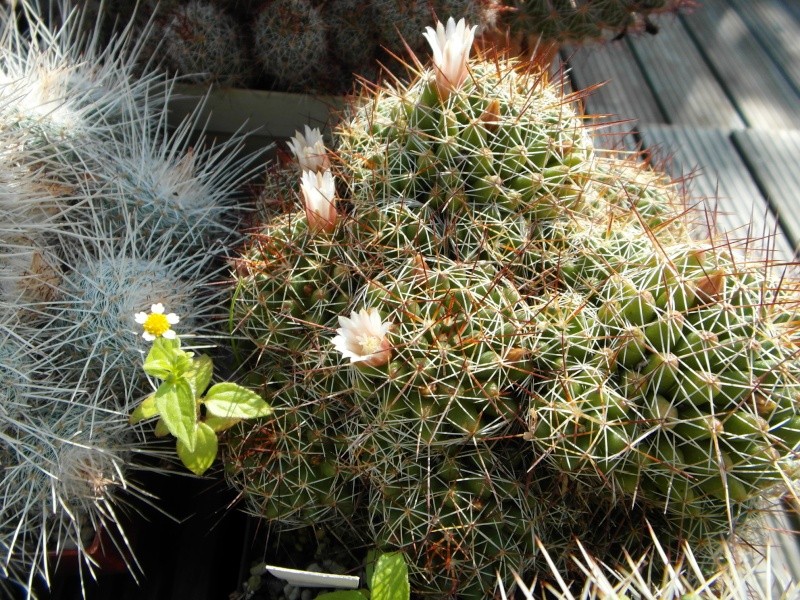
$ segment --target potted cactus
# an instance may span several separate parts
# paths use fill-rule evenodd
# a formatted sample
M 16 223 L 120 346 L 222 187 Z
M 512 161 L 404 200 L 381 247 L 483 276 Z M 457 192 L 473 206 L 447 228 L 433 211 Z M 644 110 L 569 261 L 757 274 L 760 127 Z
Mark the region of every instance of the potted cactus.
M 378 64 L 387 65 L 395 76 L 404 74 L 403 62 L 397 59 L 409 47 L 416 52 L 423 51 L 425 42 L 420 32 L 437 17 L 465 18 L 478 26 L 477 33 L 486 45 L 507 45 L 529 54 L 534 49 L 551 59 L 560 44 L 598 41 L 629 32 L 654 31 L 648 16 L 663 12 L 677 12 L 692 4 L 687 0 L 661 0 L 653 3 L 628 0 L 583 0 L 579 2 L 542 0 L 345 0 L 281 0 L 234 2 L 230 0 L 171 1 L 159 4 L 153 19 L 154 31 L 150 49 L 170 72 L 182 75 L 186 85 L 179 88 L 184 97 L 170 107 L 176 123 L 213 87 L 204 111 L 209 120 L 208 131 L 229 135 L 243 127 L 256 132 L 262 144 L 286 138 L 305 124 L 327 127 L 332 112 L 336 114 L 343 104 L 341 96 L 353 90 L 354 75 L 374 80 Z M 116 7 L 127 18 L 131 9 L 123 4 Z
M 798 287 L 785 268 L 756 253 L 754 239 L 697 238 L 698 215 L 669 178 L 638 163 L 609 157 L 594 149 L 583 119 L 543 73 L 509 59 L 467 60 L 476 29 L 452 21 L 424 33 L 433 50 L 433 67 L 416 62 L 411 82 L 363 87 L 334 133 L 331 151 L 323 155 L 318 131 L 296 136 L 292 146 L 298 164 L 276 167 L 262 197 L 261 220 L 235 261 L 230 333 L 247 341 L 240 349 L 249 378 L 275 410 L 271 417 L 237 427 L 227 436 L 225 466 L 228 480 L 244 497 L 246 510 L 281 530 L 309 527 L 326 530 L 349 547 L 403 553 L 408 561 L 412 592 L 422 597 L 490 598 L 520 573 L 528 580 L 579 591 L 587 575 L 570 557 L 582 553 L 619 569 L 623 558 L 645 556 L 643 572 L 656 573 L 661 555 L 709 578 L 727 548 L 757 525 L 771 498 L 793 484 L 800 431 L 797 343 Z

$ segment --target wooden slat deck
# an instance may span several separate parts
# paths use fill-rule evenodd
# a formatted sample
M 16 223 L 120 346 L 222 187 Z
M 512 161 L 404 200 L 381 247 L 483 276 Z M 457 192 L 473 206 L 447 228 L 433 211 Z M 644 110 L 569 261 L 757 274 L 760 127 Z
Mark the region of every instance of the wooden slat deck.
M 634 120 L 625 131 L 658 156 L 674 158 L 670 172 L 676 176 L 695 174 L 691 187 L 695 195 L 718 197 L 720 227 L 733 233 L 749 225 L 755 233 L 776 231 L 776 220 L 787 239 L 775 242 L 785 256 L 800 245 L 800 195 L 796 193 L 800 172 L 800 62 L 800 3 L 795 0 L 701 0 L 697 9 L 686 15 L 658 19 L 660 33 L 615 41 L 602 48 L 599 59 L 597 47 L 582 48 L 567 58 L 576 89 L 602 81 L 610 82 L 587 99 L 586 113 L 614 114 L 621 118 Z

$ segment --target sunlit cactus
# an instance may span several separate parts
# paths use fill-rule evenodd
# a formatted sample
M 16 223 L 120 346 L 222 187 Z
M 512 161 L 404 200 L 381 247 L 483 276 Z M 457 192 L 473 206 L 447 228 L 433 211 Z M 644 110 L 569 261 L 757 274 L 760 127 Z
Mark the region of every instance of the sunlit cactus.
M 648 523 L 671 556 L 690 544 L 700 570 L 713 568 L 721 544 L 756 518 L 762 497 L 792 479 L 797 438 L 797 289 L 780 265 L 756 257 L 751 239 L 737 243 L 715 235 L 698 236 L 700 218 L 669 179 L 638 163 L 605 156 L 593 147 L 585 122 L 547 74 L 506 59 L 469 60 L 474 28 L 452 20 L 424 33 L 433 50 L 433 67 L 411 67 L 412 82 L 365 87 L 335 131 L 330 163 L 314 176 L 291 165 L 274 172 L 259 224 L 235 262 L 236 285 L 230 314 L 250 376 L 277 410 L 275 418 L 239 430 L 229 441 L 227 467 L 231 483 L 242 490 L 251 511 L 280 526 L 317 525 L 316 517 L 337 508 L 328 526 L 366 545 L 406 553 L 415 592 L 428 597 L 485 598 L 495 592 L 496 574 L 516 571 L 547 580 L 553 567 L 579 582 L 585 577 L 568 559 L 580 540 L 593 555 L 612 562 L 626 555 L 637 556 L 652 544 Z M 345 505 L 368 506 L 366 518 L 357 511 L 341 527 L 342 503 L 314 503 L 309 466 L 321 453 L 328 471 L 342 482 Z M 319 197 L 309 193 L 310 186 L 327 199 L 325 227 L 317 225 Z M 301 162 L 305 153 L 298 136 L 291 148 Z M 548 549 L 553 562 L 542 561 L 538 543 Z M 321 181 L 333 176 L 335 190 Z
M 16 12 L 6 7 L 0 15 L 0 43 L 4 49 L 0 67 L 0 118 L 8 144 L 3 150 L 8 164 L 35 164 L 47 184 L 69 186 L 74 165 L 86 159 L 83 152 L 114 136 L 114 126 L 129 118 L 132 110 L 145 105 L 152 111 L 147 118 L 155 120 L 164 102 L 166 87 L 154 85 L 163 77 L 151 70 L 134 79 L 139 59 L 144 60 L 146 35 L 133 36 L 133 25 L 129 25 L 104 45 L 97 35 L 87 35 L 83 14 L 61 3 L 55 10 L 62 14 L 61 29 L 52 30 L 41 20 L 31 19 L 28 31 L 22 31 L 13 21 Z M 20 135 L 15 143 L 6 136 L 15 131 Z M 87 63 L 87 56 L 94 59 Z
M 3 350 L 0 356 L 0 377 L 3 389 L 0 406 L 0 438 L 2 445 L 3 478 L 0 482 L 3 522 L 0 539 L 4 570 L 0 586 L 15 585 L 30 589 L 38 580 L 48 581 L 54 567 L 51 554 L 66 547 L 85 548 L 99 529 L 118 532 L 119 507 L 115 499 L 120 491 L 128 486 L 127 474 L 131 466 L 132 454 L 144 451 L 138 433 L 128 425 L 125 413 L 114 409 L 115 400 L 108 398 L 103 403 L 77 388 L 61 367 L 58 354 L 42 352 L 43 333 L 29 327 L 12 330 L 3 327 L 2 334 Z M 142 493 L 131 488 L 131 498 Z

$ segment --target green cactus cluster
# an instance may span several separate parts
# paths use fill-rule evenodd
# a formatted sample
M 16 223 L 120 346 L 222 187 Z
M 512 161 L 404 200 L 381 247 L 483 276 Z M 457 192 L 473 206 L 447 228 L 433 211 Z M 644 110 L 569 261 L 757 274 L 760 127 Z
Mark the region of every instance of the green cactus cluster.
M 566 571 L 576 538 L 603 560 L 648 547 L 647 522 L 671 553 L 691 544 L 697 563 L 714 563 L 720 538 L 732 536 L 757 513 L 761 497 L 792 478 L 799 436 L 797 337 L 798 290 L 790 276 L 752 250 L 753 240 L 730 241 L 722 236 L 697 236 L 699 214 L 688 206 L 677 184 L 632 160 L 607 157 L 593 148 L 585 122 L 546 75 L 504 60 L 470 62 L 466 81 L 450 93 L 441 92 L 434 69 L 420 69 L 411 83 L 365 87 L 335 132 L 330 157 L 338 183 L 338 222 L 330 232 L 308 227 L 296 166 L 275 168 L 258 225 L 236 261 L 231 327 L 252 351 L 247 367 L 277 416 L 229 437 L 226 464 L 231 483 L 243 491 L 250 511 L 281 527 L 323 525 L 355 542 L 407 553 L 416 592 L 434 597 L 485 598 L 493 592 L 497 572 L 548 573 L 536 548 L 537 537 Z M 346 337 L 358 320 L 364 328 L 354 345 L 370 348 L 368 360 L 354 358 Z

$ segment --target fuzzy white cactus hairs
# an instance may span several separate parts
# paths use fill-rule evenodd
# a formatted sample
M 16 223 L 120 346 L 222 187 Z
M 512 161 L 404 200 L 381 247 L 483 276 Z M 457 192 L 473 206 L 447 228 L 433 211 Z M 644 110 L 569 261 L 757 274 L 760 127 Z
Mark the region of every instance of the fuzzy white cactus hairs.
M 135 315 L 159 303 L 182 315 L 180 334 L 209 345 L 217 329 L 222 260 L 241 214 L 236 209 L 235 192 L 255 170 L 255 155 L 242 153 L 242 135 L 212 147 L 192 136 L 203 127 L 198 111 L 174 131 L 166 129 L 165 110 L 173 83 L 138 60 L 147 36 L 127 25 L 104 46 L 82 12 L 65 0 L 54 4 L 58 19 L 49 22 L 48 7 L 22 1 L 14 8 L 0 7 L 0 307 L 0 500 L 0 587 L 20 588 L 29 596 L 48 585 L 54 564 L 48 551 L 74 545 L 83 556 L 81 577 L 92 577 L 94 566 L 87 554 L 87 533 L 106 527 L 123 546 L 128 541 L 120 525 L 120 511 L 147 503 L 151 493 L 135 485 L 136 473 L 149 468 L 141 457 L 162 457 L 163 451 L 148 443 L 150 424 L 131 428 L 128 417 L 134 405 L 151 390 L 140 364 L 148 346 Z

